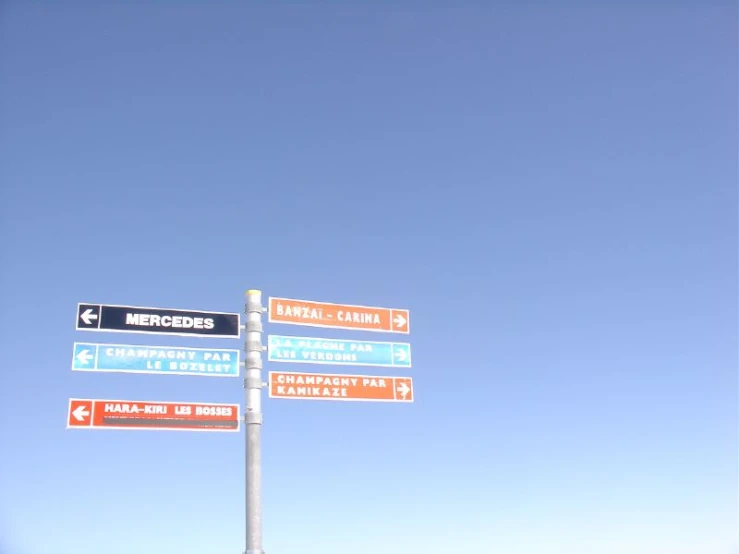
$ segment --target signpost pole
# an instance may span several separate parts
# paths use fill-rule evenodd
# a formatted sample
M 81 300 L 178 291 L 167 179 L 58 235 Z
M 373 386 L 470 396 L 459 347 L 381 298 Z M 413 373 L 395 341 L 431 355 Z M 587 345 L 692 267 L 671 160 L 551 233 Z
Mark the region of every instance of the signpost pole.
M 262 498 L 261 475 L 261 430 L 263 419 L 261 404 L 262 374 L 262 334 L 263 330 L 262 319 L 262 292 L 258 290 L 248 290 L 246 294 L 245 312 L 246 316 L 245 329 L 246 333 L 245 350 L 245 413 L 244 417 L 245 429 L 245 492 L 246 554 L 264 554 L 262 540 Z

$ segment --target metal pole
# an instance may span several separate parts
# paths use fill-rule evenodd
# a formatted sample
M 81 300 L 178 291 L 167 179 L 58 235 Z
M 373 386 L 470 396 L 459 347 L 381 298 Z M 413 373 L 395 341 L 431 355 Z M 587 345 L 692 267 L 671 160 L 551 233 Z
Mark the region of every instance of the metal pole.
M 246 316 L 245 329 L 246 333 L 245 349 L 246 353 L 245 364 L 245 408 L 244 419 L 246 440 L 245 449 L 245 524 L 246 554 L 264 554 L 262 540 L 262 497 L 261 474 L 261 430 L 263 419 L 261 404 L 262 374 L 262 333 L 263 329 L 262 320 L 263 309 L 262 304 L 262 292 L 258 290 L 248 290 L 246 294 L 245 312 Z

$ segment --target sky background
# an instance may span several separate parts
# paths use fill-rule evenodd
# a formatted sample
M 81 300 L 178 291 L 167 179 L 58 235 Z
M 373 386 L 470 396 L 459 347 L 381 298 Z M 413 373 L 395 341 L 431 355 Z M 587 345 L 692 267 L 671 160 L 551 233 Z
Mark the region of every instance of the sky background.
M 264 548 L 269 553 L 733 554 L 737 552 L 737 7 L 728 1 L 537 5 L 313 2 L 62 2 L 4 2 L 0 8 L 0 280 L 4 361 L 0 391 L 0 550 L 4 554 L 237 554 L 244 549 L 244 434 L 65 430 L 68 397 L 241 403 L 244 393 L 239 379 L 73 373 L 70 366 L 73 341 L 239 348 L 238 340 L 74 332 L 78 301 L 240 312 L 246 288 L 276 296 L 411 309 L 413 368 L 405 371 L 369 370 L 378 375 L 411 375 L 416 389 L 413 405 L 264 399 Z M 401 337 L 273 324 L 269 333 L 381 340 Z M 272 369 L 321 371 L 321 366 L 279 366 Z

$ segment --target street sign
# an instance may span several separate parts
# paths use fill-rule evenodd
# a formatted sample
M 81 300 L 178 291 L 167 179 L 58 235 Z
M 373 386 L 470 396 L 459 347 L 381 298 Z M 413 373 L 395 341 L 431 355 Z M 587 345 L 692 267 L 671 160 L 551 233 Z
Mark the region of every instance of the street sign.
M 311 373 L 277 372 L 269 372 L 269 398 L 307 399 L 322 400 L 360 401 L 413 402 L 413 387 L 412 378 L 358 375 L 317 374 Z
M 115 344 L 89 343 L 73 343 L 72 371 L 186 375 L 238 377 L 240 372 L 240 350 L 232 349 L 217 349 Z
M 118 429 L 200 431 L 225 432 L 238 432 L 240 428 L 239 405 L 235 404 L 161 402 L 91 399 L 79 399 L 71 398 L 68 406 L 67 429 L 91 429 L 95 428 Z
M 240 314 L 236 313 L 196 311 L 190 310 L 79 303 L 78 305 L 76 330 L 101 331 L 194 336 L 225 337 L 240 337 Z
M 308 337 L 268 335 L 268 361 L 279 362 L 331 365 L 342 365 L 411 368 L 411 345 L 407 343 L 329 339 Z
M 338 304 L 274 297 L 269 297 L 269 322 L 320 327 L 410 334 L 409 310 L 355 305 Z

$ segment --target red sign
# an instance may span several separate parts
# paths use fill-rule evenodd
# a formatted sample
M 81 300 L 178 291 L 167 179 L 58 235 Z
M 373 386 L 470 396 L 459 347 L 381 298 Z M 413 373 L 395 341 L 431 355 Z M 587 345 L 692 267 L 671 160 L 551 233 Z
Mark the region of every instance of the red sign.
M 303 325 L 308 326 L 410 334 L 409 310 L 401 309 L 376 307 L 308 301 L 274 297 L 269 297 L 269 322 Z
M 280 372 L 269 372 L 269 397 L 275 398 L 311 399 L 328 400 L 359 401 L 413 402 L 413 385 L 412 378 L 359 375 Z
M 240 429 L 239 404 L 192 403 L 112 400 L 92 399 L 69 399 L 67 428 L 92 428 L 170 430 L 238 432 Z

